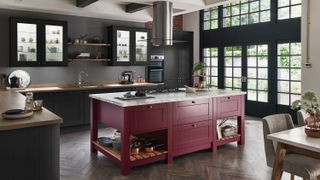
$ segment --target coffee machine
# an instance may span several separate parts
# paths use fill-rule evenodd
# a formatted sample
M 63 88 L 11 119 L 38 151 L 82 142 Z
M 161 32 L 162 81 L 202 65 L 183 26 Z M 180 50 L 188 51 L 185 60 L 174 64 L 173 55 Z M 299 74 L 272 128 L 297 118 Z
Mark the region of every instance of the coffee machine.
M 121 84 L 133 84 L 134 82 L 133 71 L 123 71 L 121 74 L 120 79 L 119 77 L 120 83 Z

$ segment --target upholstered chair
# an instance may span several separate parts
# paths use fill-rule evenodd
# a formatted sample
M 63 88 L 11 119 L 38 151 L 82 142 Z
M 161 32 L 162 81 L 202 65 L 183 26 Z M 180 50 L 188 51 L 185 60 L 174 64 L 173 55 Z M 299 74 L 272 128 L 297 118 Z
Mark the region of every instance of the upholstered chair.
M 299 110 L 297 113 L 298 126 L 300 127 L 306 125 L 305 120 L 308 116 L 308 114 L 303 110 Z
M 284 159 L 282 170 L 291 174 L 291 179 L 294 179 L 294 175 L 301 177 L 304 179 L 320 180 L 320 160 L 308 157 L 303 155 L 291 153 L 287 153 Z M 267 135 L 294 128 L 294 125 L 291 116 L 288 114 L 277 114 L 275 115 L 271 115 L 263 118 L 263 125 L 264 141 L 267 164 L 269 167 L 273 167 L 275 156 L 276 144 L 272 141 L 267 139 Z

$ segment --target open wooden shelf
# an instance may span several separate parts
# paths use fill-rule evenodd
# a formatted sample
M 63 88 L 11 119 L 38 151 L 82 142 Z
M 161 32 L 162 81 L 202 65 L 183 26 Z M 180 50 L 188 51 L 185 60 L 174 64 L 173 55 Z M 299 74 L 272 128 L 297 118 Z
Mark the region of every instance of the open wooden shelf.
M 133 161 L 143 160 L 151 158 L 158 156 L 162 156 L 167 154 L 168 152 L 164 150 L 160 150 L 162 151 L 155 151 L 151 153 L 141 152 L 140 151 L 139 155 L 132 155 L 131 154 L 130 159 L 133 163 Z M 93 143 L 97 148 L 100 151 L 104 154 L 107 153 L 111 156 L 120 161 L 121 161 L 121 157 L 120 152 L 111 147 L 106 147 L 99 144 L 98 142 L 94 141 L 93 142 Z M 105 152 L 102 152 L 103 151 Z
M 111 45 L 112 44 L 102 43 L 70 43 L 69 41 L 68 45 L 81 46 L 91 46 L 106 47 L 110 47 Z
M 217 146 L 219 146 L 233 142 L 240 141 L 240 139 L 241 135 L 239 134 L 235 134 L 237 135 L 227 136 L 229 137 L 224 137 L 220 139 L 217 140 Z

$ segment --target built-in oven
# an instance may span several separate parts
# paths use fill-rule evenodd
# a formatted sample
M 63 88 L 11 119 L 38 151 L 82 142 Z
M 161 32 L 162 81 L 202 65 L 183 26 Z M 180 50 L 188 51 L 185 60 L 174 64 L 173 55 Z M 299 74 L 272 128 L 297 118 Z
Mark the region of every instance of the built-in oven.
M 150 62 L 148 68 L 148 81 L 152 83 L 164 83 L 164 55 L 151 55 Z

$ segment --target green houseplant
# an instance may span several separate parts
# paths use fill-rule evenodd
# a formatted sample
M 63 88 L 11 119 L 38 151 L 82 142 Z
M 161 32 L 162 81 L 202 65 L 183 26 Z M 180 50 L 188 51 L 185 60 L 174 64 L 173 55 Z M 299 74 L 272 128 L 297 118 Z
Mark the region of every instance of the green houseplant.
M 205 65 L 206 67 L 205 63 L 201 62 L 194 64 L 193 73 L 196 75 L 205 75 L 204 71 L 205 69 Z
M 320 104 L 316 93 L 312 91 L 307 91 L 302 95 L 300 100 L 297 100 L 292 103 L 292 108 L 293 110 L 297 109 L 301 109 L 305 110 L 308 114 L 309 116 L 305 121 L 307 125 L 305 131 L 307 135 L 314 137 L 320 137 Z

